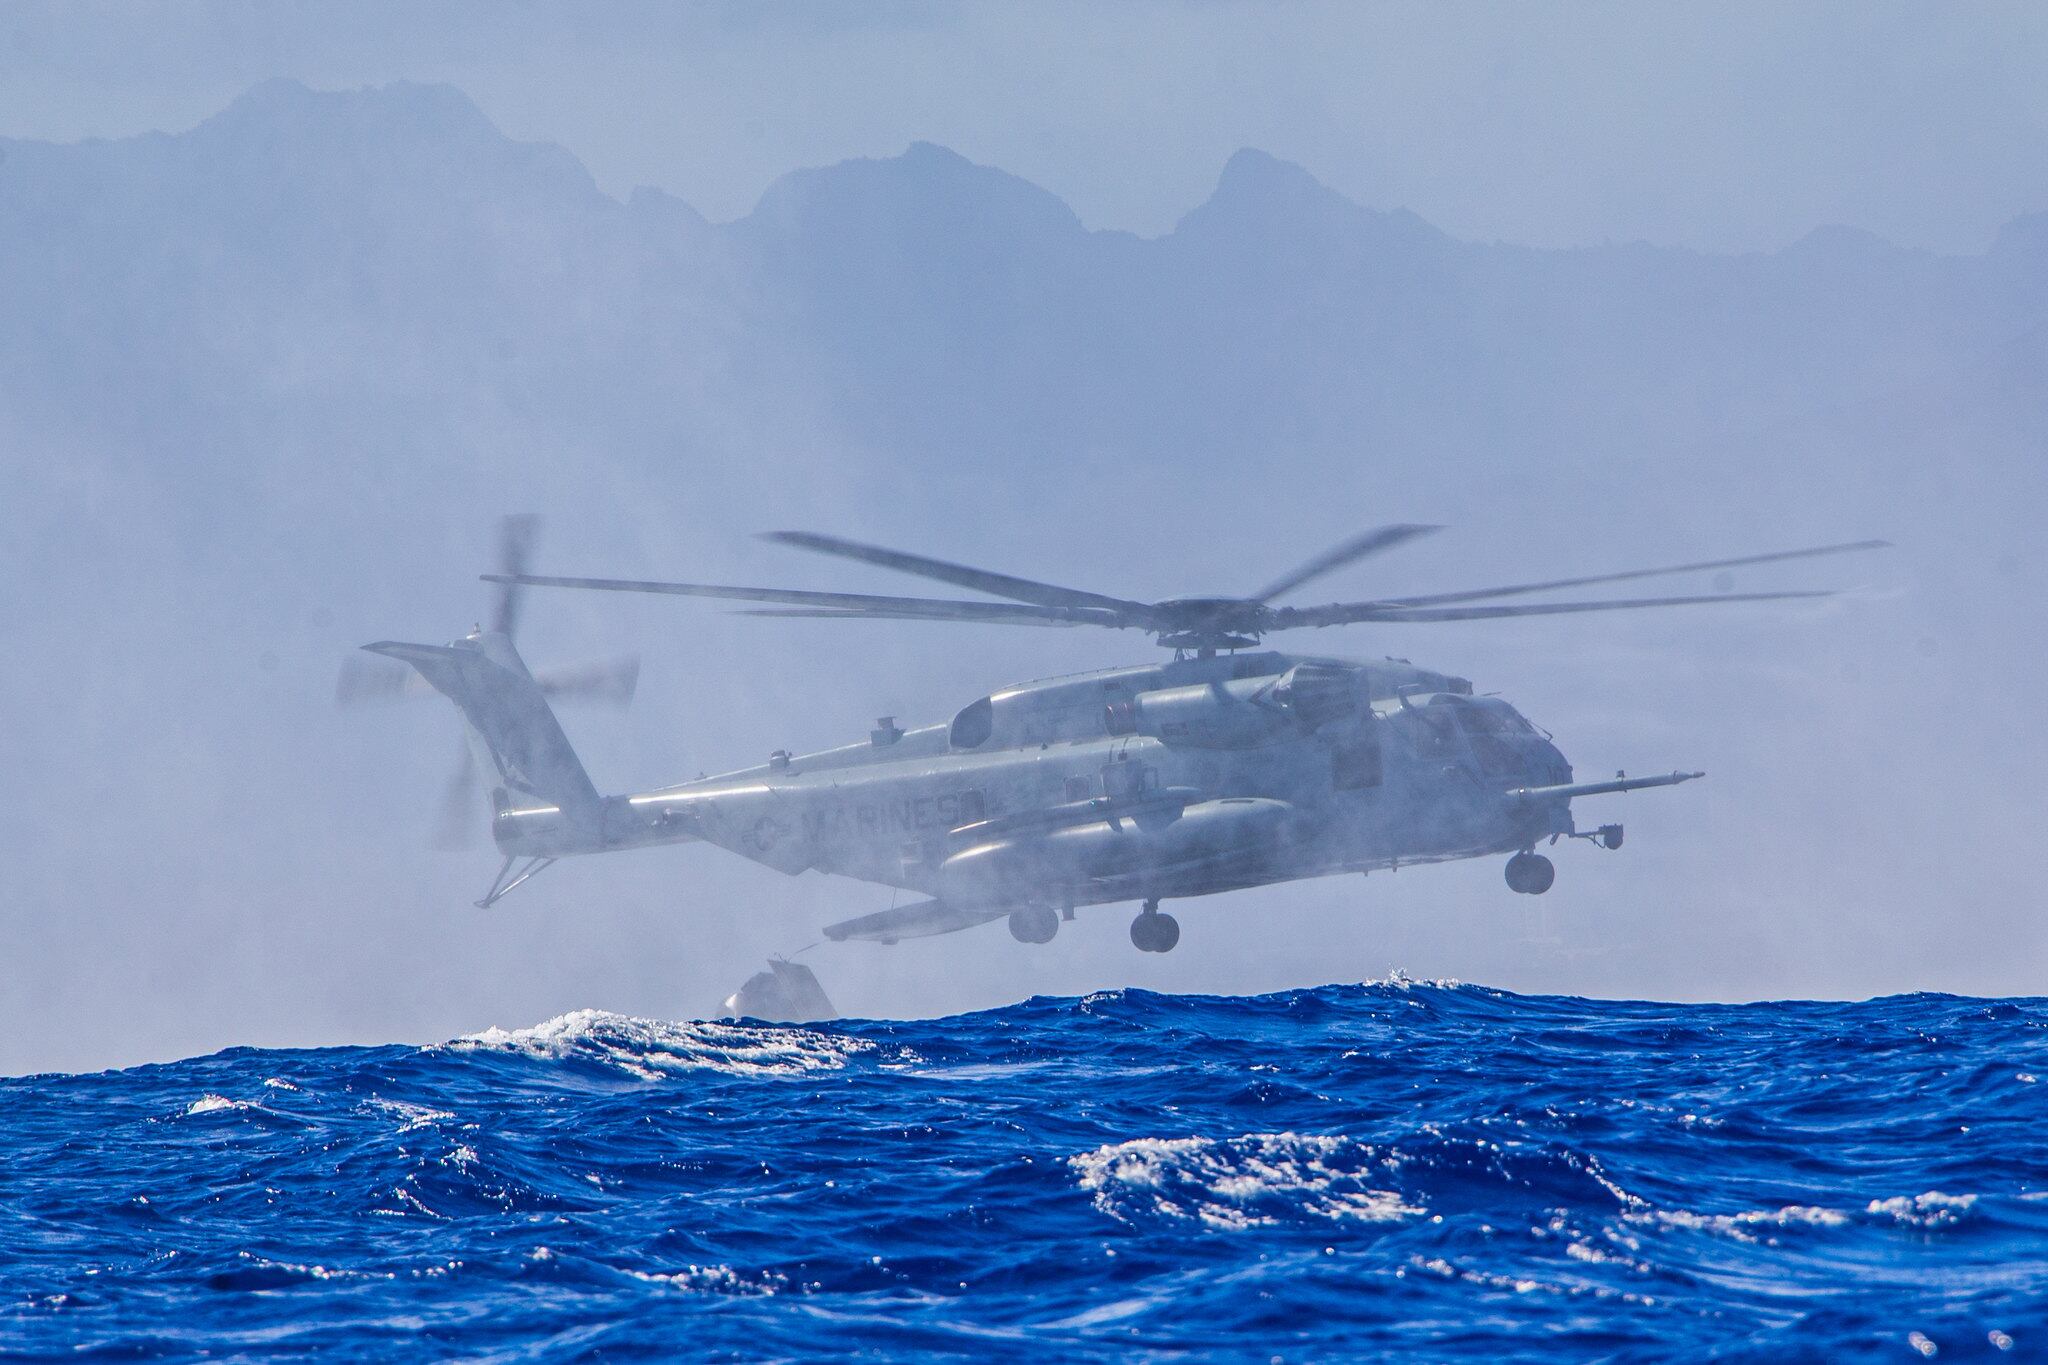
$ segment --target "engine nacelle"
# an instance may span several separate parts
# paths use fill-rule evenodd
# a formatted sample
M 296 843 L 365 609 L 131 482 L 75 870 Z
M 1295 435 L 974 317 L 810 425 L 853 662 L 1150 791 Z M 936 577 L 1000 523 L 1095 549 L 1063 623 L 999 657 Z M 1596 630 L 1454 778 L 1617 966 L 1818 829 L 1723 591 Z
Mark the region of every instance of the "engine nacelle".
M 1301 663 L 1277 677 L 1239 679 L 1148 691 L 1126 701 L 1111 702 L 1106 709 L 1107 728 L 1112 735 L 1140 734 L 1173 745 L 1201 748 L 1238 749 L 1258 747 L 1294 732 L 1312 730 L 1329 721 L 1356 713 L 1357 705 L 1353 671 L 1332 665 Z
M 1234 749 L 1255 747 L 1270 741 L 1288 727 L 1284 712 L 1255 698 L 1257 692 L 1242 682 L 1191 685 L 1142 693 L 1127 701 L 1111 702 L 1106 713 L 1110 734 L 1139 734 L 1171 744 L 1203 748 Z
M 1356 670 L 1332 664 L 1302 662 L 1289 669 L 1272 688 L 1271 699 L 1305 729 L 1313 730 L 1328 722 L 1350 717 L 1359 710 Z

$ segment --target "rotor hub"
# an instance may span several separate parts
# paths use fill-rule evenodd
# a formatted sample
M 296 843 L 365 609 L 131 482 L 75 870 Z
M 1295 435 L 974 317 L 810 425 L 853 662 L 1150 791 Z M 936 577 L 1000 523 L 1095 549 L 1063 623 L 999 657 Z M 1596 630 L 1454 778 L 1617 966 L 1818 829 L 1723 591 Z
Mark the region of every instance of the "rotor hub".
M 1151 607 L 1160 623 L 1156 630 L 1159 646 L 1177 649 L 1237 649 L 1255 647 L 1268 627 L 1270 608 L 1254 599 L 1219 597 L 1189 597 L 1158 602 Z

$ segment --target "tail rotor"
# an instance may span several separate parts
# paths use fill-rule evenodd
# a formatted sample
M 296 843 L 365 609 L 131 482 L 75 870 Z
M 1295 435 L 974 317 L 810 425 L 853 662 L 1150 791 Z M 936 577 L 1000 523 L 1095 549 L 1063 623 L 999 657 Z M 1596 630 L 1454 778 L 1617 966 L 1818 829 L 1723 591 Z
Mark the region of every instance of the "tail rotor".
M 500 522 L 499 552 L 500 578 L 494 581 L 497 589 L 492 617 L 492 631 L 515 639 L 523 592 L 517 579 L 527 572 L 538 530 L 539 518 L 534 513 L 507 515 Z
M 535 671 L 531 676 L 546 699 L 623 707 L 633 699 L 641 666 L 636 655 L 580 662 Z M 535 514 L 515 514 L 501 519 L 489 633 L 513 641 L 520 620 L 526 586 L 519 580 L 529 571 L 538 537 L 539 519 Z M 345 708 L 434 696 L 437 689 L 417 670 L 383 655 L 354 653 L 343 660 L 337 680 L 336 703 Z M 484 798 L 475 751 L 465 742 L 445 787 L 430 844 L 438 850 L 458 850 L 474 846 L 477 827 L 476 814 Z

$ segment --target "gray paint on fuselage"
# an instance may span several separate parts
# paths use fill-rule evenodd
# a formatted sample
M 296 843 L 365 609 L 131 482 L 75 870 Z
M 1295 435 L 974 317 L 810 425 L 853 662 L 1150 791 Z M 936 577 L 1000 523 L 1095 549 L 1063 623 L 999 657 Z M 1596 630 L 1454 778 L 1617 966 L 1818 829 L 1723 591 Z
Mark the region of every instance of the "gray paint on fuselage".
M 1513 807 L 1499 800 L 1502 784 L 1477 770 L 1471 747 L 1449 712 L 1427 714 L 1430 696 L 1449 692 L 1457 703 L 1505 708 L 1504 702 L 1466 702 L 1470 684 L 1395 660 L 1363 665 L 1264 652 L 1107 670 L 1026 684 L 992 693 L 989 738 L 970 749 L 953 749 L 946 724 L 912 728 L 892 740 L 831 749 L 631 798 L 630 805 L 657 828 L 631 832 L 628 843 L 697 836 L 789 874 L 813 869 L 936 894 L 949 833 L 972 823 L 1104 796 L 1102 771 L 1120 762 L 1151 769 L 1150 787 L 1191 789 L 1209 798 L 1258 797 L 1286 802 L 1295 810 L 1287 865 L 1247 871 L 1219 857 L 1214 870 L 1190 872 L 1172 893 L 1186 895 L 1302 876 L 1503 851 L 1570 826 L 1566 808 Z M 1343 667 L 1353 679 L 1359 704 L 1353 716 L 1308 730 L 1288 729 L 1253 747 L 1207 748 L 1106 731 L 1108 703 L 1161 689 L 1253 679 L 1274 680 L 1302 662 Z M 1368 741 L 1380 754 L 1378 782 L 1344 791 L 1332 779 L 1338 749 Z M 1521 756 L 1545 781 L 1569 770 L 1532 732 Z M 1126 898 L 1132 890 L 1112 878 L 1096 888 L 1064 886 L 1057 895 L 1080 902 Z

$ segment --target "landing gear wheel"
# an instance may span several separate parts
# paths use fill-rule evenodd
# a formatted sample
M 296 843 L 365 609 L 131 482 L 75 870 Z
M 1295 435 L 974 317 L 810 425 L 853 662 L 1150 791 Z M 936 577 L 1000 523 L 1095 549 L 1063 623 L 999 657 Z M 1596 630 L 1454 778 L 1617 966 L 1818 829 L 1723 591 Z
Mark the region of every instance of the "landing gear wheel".
M 1179 924 L 1172 916 L 1161 913 L 1156 909 L 1157 901 L 1146 901 L 1145 907 L 1132 923 L 1130 930 L 1131 941 L 1141 951 L 1159 953 L 1171 951 L 1176 945 L 1180 936 Z
M 1555 879 L 1555 865 L 1546 857 L 1525 850 L 1511 857 L 1505 868 L 1506 882 L 1510 889 L 1521 894 L 1541 894 L 1550 889 Z
M 1058 913 L 1048 906 L 1031 906 L 1012 911 L 1008 917 L 1008 926 L 1012 936 L 1020 942 L 1038 944 L 1050 942 L 1056 936 L 1060 921 Z

